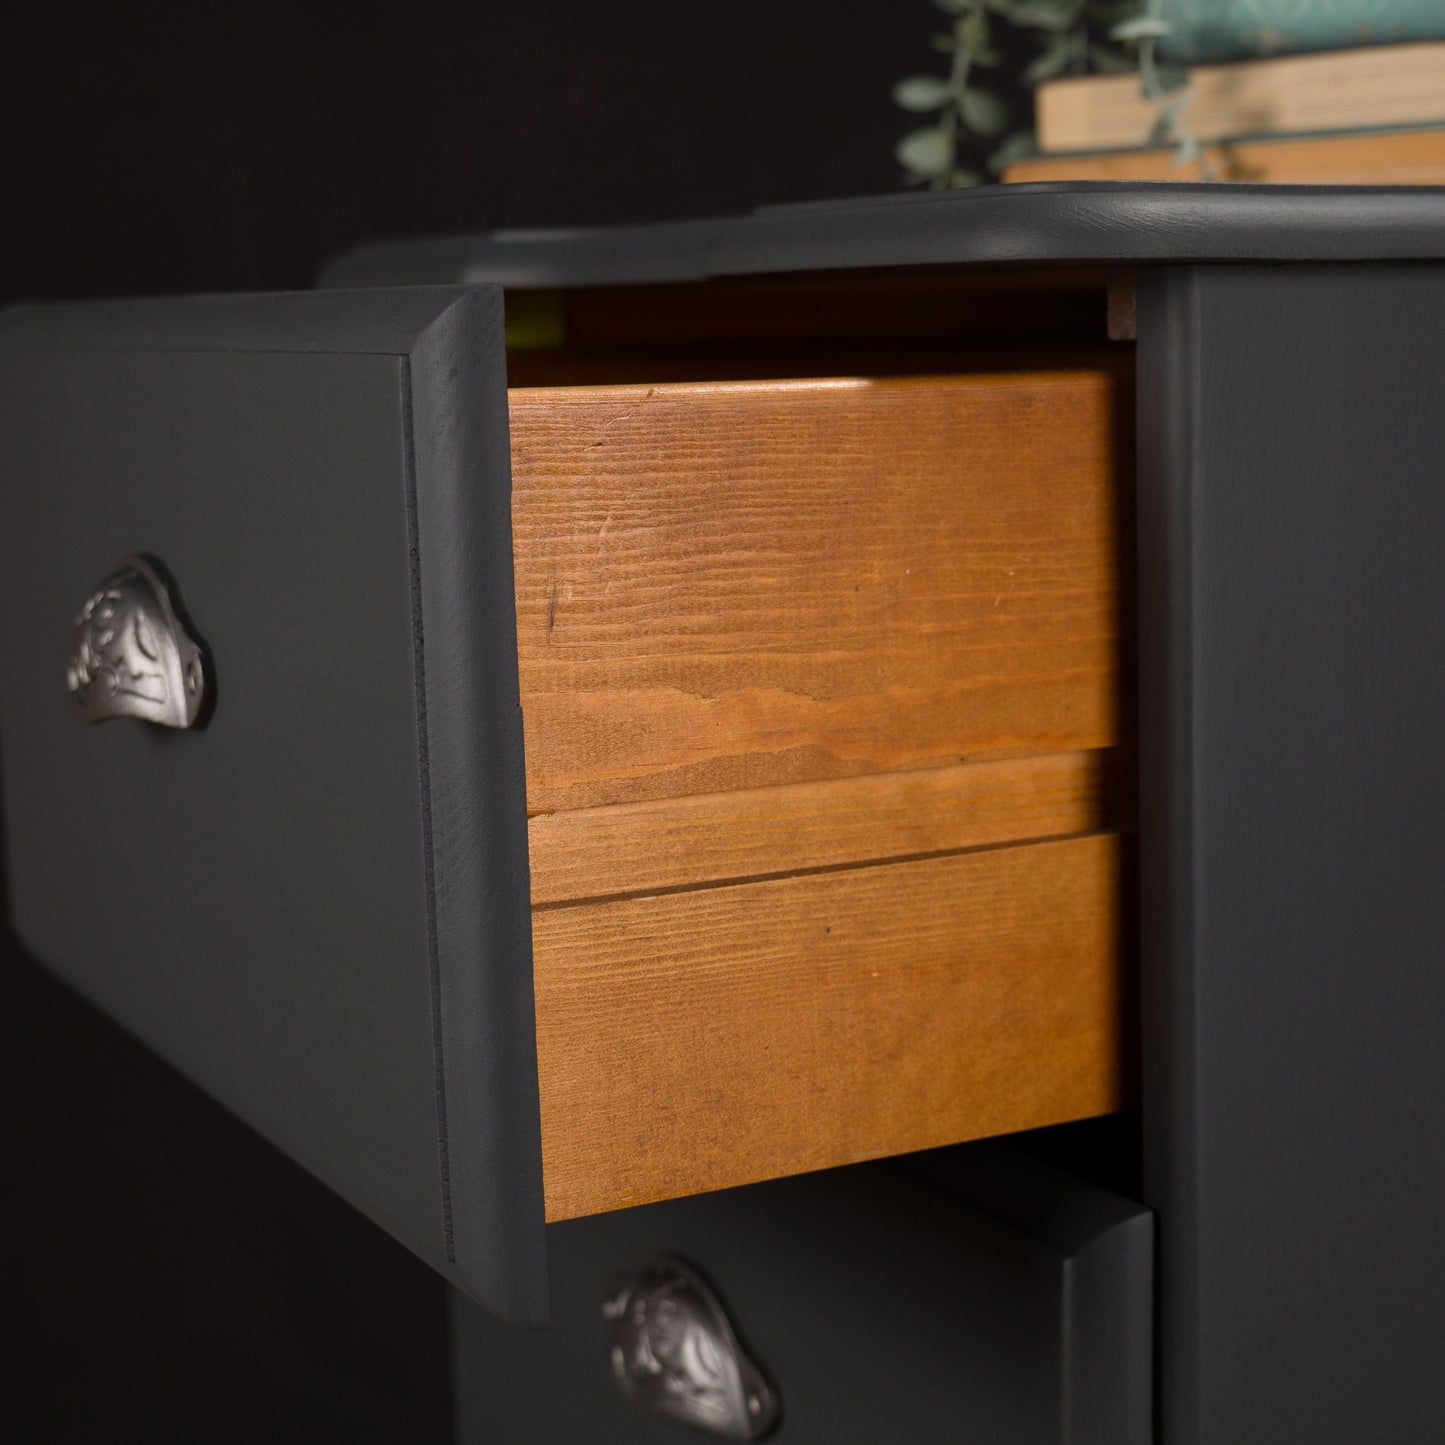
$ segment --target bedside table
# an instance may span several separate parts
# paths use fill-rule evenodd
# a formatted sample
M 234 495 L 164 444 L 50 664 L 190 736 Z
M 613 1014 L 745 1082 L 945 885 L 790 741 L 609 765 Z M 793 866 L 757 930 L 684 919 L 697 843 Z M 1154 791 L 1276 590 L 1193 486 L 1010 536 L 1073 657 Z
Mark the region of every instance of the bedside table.
M 1435 1371 L 1445 1259 L 1430 1237 L 1444 1197 L 1437 924 L 1445 907 L 1428 830 L 1445 799 L 1432 752 L 1445 702 L 1434 646 L 1445 433 L 1432 386 L 1445 359 L 1445 195 L 1426 190 L 1089 185 L 1020 187 L 772 209 L 742 219 L 571 233 L 512 233 L 363 249 L 334 263 L 317 292 L 16 308 L 3 321 L 6 635 L 0 725 L 15 924 L 34 953 L 504 1321 L 546 1320 L 548 1222 L 575 1262 L 691 1234 L 746 1277 L 745 1198 L 777 1222 L 851 1197 L 853 1173 L 764 1182 L 1143 1106 L 1145 1199 L 1113 1199 L 975 1151 L 920 1204 L 874 1203 L 891 1237 L 952 1198 L 969 1241 L 1023 1239 L 1059 1263 L 1040 1296 L 1039 1329 L 1078 1348 L 1019 1346 L 1019 1376 L 949 1428 L 1007 1428 L 1009 1390 L 1049 1375 L 1062 1401 L 1017 1440 L 1147 1440 L 1151 1351 L 1164 1442 L 1434 1440 L 1445 1422 Z M 1013 1297 L 1001 1274 L 959 1309 L 986 1323 Z M 570 1319 L 579 1263 L 553 1281 L 552 1312 Z M 1157 1288 L 1157 1339 L 1140 1311 Z

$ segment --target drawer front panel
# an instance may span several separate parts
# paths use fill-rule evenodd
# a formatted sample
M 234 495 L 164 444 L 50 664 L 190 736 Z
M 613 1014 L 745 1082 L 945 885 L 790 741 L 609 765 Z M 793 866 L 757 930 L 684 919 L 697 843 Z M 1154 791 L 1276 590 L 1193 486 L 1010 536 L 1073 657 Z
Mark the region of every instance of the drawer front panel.
M 781 1404 L 778 1445 L 957 1445 L 1150 1445 L 1153 1219 L 1140 1205 L 1076 1179 L 1012 1146 L 985 1142 L 899 1164 L 865 1165 L 559 1224 L 549 1230 L 554 1328 L 546 1332 L 507 1331 L 460 1299 L 455 1312 L 458 1439 L 465 1444 L 589 1441 L 593 1445 L 684 1445 L 719 1438 L 636 1407 L 615 1388 L 609 1361 L 610 1332 L 600 1306 L 619 1276 L 666 1252 L 683 1257 L 708 1278 Z
M 493 291 L 422 291 L 125 303 L 12 312 L 0 332 L 0 462 L 5 486 L 0 591 L 13 624 L 0 642 L 0 746 L 15 926 L 36 955 L 445 1274 L 509 1317 L 536 1320 L 545 1303 L 522 782 L 516 709 L 500 295 Z M 88 725 L 65 686 L 74 617 L 94 587 L 131 553 L 154 553 L 171 572 L 213 664 L 214 706 L 206 726 L 182 732 L 129 718 Z

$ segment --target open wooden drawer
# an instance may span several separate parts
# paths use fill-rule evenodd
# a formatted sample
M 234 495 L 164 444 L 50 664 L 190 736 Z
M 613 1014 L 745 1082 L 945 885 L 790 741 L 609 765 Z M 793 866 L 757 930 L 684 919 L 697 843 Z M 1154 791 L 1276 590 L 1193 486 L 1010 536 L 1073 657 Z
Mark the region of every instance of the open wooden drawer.
M 546 1213 L 555 1219 L 1105 1112 L 1121 1102 L 1118 793 L 1118 603 L 1113 377 L 1106 371 L 1007 375 L 514 390 L 510 400 L 520 684 L 525 736 Z
M 500 291 L 482 286 L 37 308 L 11 313 L 0 335 L 7 400 L 0 440 L 6 487 L 0 740 L 15 922 L 32 951 L 434 1265 L 505 1318 L 536 1322 L 546 1311 L 543 1222 L 1107 1112 L 1126 1098 L 1124 889 L 1118 383 L 1109 367 L 948 376 L 506 389 Z M 76 613 L 122 558 L 159 558 L 207 659 L 204 727 L 86 726 L 65 686 Z

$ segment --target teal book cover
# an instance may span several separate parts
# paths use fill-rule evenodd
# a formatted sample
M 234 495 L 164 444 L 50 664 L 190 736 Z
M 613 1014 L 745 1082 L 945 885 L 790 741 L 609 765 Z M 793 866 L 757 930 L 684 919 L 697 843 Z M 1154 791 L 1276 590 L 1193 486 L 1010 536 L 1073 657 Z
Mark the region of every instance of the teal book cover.
M 1160 15 L 1178 26 L 1176 34 L 1161 42 L 1160 51 L 1173 62 L 1194 63 L 1307 51 L 1445 38 L 1445 0 L 1162 0 Z

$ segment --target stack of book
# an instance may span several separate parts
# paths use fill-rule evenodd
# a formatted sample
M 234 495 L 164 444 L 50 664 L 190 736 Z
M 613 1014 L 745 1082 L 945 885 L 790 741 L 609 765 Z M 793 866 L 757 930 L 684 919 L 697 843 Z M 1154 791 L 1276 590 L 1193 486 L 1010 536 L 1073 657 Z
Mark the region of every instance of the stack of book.
M 1445 184 L 1445 41 L 1383 46 L 1193 67 L 1189 83 L 1193 95 L 1182 114 L 1189 133 L 1203 145 L 1208 172 L 1218 181 L 1329 184 Z M 1138 75 L 1103 74 L 1045 82 L 1036 90 L 1036 130 L 1040 154 L 1009 165 L 1002 178 L 1011 182 L 1102 180 L 1198 180 L 1204 174 L 1198 161 L 1179 166 L 1175 148 L 1150 148 L 1147 141 L 1158 117 L 1157 107 L 1143 96 Z

